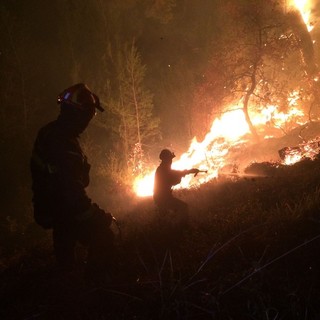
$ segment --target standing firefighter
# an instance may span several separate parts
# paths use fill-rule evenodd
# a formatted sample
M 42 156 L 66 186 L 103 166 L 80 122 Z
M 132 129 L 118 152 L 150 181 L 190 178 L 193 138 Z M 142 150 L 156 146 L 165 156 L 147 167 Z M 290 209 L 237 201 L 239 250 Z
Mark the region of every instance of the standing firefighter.
M 111 264 L 113 249 L 113 234 L 110 228 L 113 218 L 111 214 L 104 211 L 87 196 L 85 189 L 89 183 L 89 173 L 90 167 L 78 141 L 79 135 L 84 131 L 95 114 L 97 109 L 103 111 L 98 98 L 86 85 L 79 83 L 63 91 L 58 97 L 58 104 L 60 104 L 60 113 L 57 119 L 43 127 L 39 132 L 35 142 L 31 162 L 34 216 L 36 222 L 44 228 L 53 230 L 53 240 L 55 256 L 59 265 L 66 271 L 72 270 L 74 263 L 74 251 L 77 240 L 88 247 L 88 261 L 86 273 L 88 277 L 104 277 Z
M 154 187 L 154 194 L 153 196 L 155 204 L 157 205 L 159 209 L 161 214 L 169 210 L 173 210 L 176 216 L 175 218 L 181 222 L 186 224 L 188 217 L 188 205 L 180 199 L 175 198 L 172 194 L 172 187 L 180 183 L 182 178 L 183 177 L 188 174 L 196 174 L 200 171 L 198 169 L 182 170 L 183 171 L 171 169 L 172 161 L 176 154 L 167 149 L 163 149 L 159 156 L 161 162 L 157 169 L 155 174 Z

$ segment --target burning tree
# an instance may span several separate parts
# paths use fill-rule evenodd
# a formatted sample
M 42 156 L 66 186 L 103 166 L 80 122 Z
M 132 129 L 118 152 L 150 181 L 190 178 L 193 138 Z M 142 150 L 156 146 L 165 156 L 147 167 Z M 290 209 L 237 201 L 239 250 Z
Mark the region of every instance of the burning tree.
M 299 47 L 299 40 L 292 31 L 287 18 L 277 1 L 268 1 L 262 0 L 248 6 L 240 3 L 234 4 L 231 11 L 228 5 L 224 6 L 223 10 L 228 12 L 232 20 L 227 21 L 225 29 L 220 41 L 220 50 L 215 53 L 212 60 L 212 69 L 223 70 L 220 74 L 220 78 L 218 82 L 225 87 L 224 102 L 241 101 L 236 103 L 243 111 L 246 121 L 255 140 L 259 142 L 260 134 L 252 120 L 252 113 L 260 113 L 265 109 L 272 106 L 274 110 L 285 112 L 297 104 L 307 90 L 301 84 L 305 84 L 303 65 L 300 60 Z M 271 112 L 269 124 L 269 130 L 279 129 L 278 125 L 274 120 Z M 285 127 L 280 127 L 282 132 L 292 129 L 288 120 Z M 236 25 L 231 21 L 237 21 Z
M 220 38 L 219 45 L 212 45 L 216 49 L 210 67 L 204 78 L 213 83 L 205 83 L 203 93 L 213 97 L 211 102 L 218 92 L 218 99 L 221 103 L 219 116 L 217 116 L 219 106 L 212 104 L 214 115 L 211 128 L 201 142 L 194 138 L 188 150 L 173 165 L 178 169 L 195 166 L 208 170 L 208 174 L 200 183 L 205 182 L 219 175 L 221 169 L 236 164 L 238 168 L 243 168 L 255 160 L 254 155 L 261 160 L 264 156 L 249 151 L 249 145 L 264 138 L 279 137 L 300 125 L 305 124 L 308 120 L 301 104 L 309 99 L 308 80 L 305 76 L 305 64 L 301 57 L 300 37 L 295 34 L 289 19 L 279 1 L 257 1 L 249 5 L 230 0 L 223 7 L 223 32 Z M 142 182 L 138 181 L 135 185 L 136 192 L 143 194 L 144 190 L 149 189 L 152 175 L 148 175 Z M 282 148 L 275 143 L 276 148 L 268 151 L 269 160 L 279 161 L 276 147 Z M 185 181 L 184 187 L 189 187 L 196 184 L 190 181 Z M 231 18 L 226 22 L 226 17 Z
M 301 63 L 302 62 L 305 75 L 305 79 L 307 83 L 306 91 L 309 96 L 309 120 L 310 122 L 319 117 L 319 70 L 317 63 L 314 44 L 315 40 L 312 34 L 313 28 L 313 23 L 311 19 L 311 1 L 306 1 L 292 0 L 287 14 L 288 20 L 296 38 L 299 47 Z M 312 10 L 315 11 L 316 6 L 314 3 Z

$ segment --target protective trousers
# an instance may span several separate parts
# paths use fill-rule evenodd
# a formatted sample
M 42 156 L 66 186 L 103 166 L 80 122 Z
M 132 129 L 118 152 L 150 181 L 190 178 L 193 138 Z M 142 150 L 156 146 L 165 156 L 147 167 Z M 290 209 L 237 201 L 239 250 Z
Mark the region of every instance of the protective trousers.
M 75 264 L 75 248 L 77 241 L 88 247 L 88 252 L 86 274 L 88 277 L 97 278 L 102 277 L 106 274 L 112 272 L 112 268 L 114 260 L 114 235 L 109 226 L 108 222 L 103 213 L 96 212 L 89 219 L 82 221 L 63 223 L 56 224 L 53 229 L 53 239 L 55 255 L 58 263 L 63 269 L 69 270 L 73 268 Z

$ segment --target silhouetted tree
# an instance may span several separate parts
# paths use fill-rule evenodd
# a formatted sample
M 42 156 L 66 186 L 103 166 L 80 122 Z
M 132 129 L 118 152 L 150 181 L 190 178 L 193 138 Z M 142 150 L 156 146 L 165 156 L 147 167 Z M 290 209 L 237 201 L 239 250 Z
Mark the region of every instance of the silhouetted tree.
M 130 45 L 125 45 L 123 51 L 119 57 L 120 70 L 119 77 L 119 113 L 121 116 L 120 134 L 124 143 L 126 153 L 126 159 L 130 160 L 133 170 L 142 170 L 140 162 L 143 161 L 143 150 L 158 138 L 160 133 L 159 128 L 159 119 L 153 115 L 153 109 L 152 96 L 143 83 L 146 70 L 146 66 L 142 64 L 140 55 L 134 42 Z
M 250 113 L 251 109 L 257 112 L 267 105 L 276 105 L 283 109 L 288 108 L 288 96 L 296 87 L 302 79 L 301 65 L 297 64 L 293 65 L 291 63 L 297 56 L 298 51 L 297 40 L 292 33 L 282 7 L 278 1 L 269 1 L 261 0 L 249 5 L 241 2 L 231 1 L 221 8 L 225 11 L 225 16 L 231 19 L 224 21 L 224 31 L 219 40 L 219 50 L 213 55 L 214 57 L 211 61 L 211 67 L 216 75 L 216 86 L 225 88 L 224 96 L 227 103 L 236 101 L 241 103 L 246 120 L 254 138 L 258 141 L 260 136 L 251 120 Z

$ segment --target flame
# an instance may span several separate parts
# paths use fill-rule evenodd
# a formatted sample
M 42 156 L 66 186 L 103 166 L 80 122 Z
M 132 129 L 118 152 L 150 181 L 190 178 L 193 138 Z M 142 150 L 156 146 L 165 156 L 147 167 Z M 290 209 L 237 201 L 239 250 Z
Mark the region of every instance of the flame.
M 303 156 L 299 153 L 295 153 L 297 154 L 290 154 L 286 155 L 286 156 L 283 163 L 286 165 L 292 165 L 300 161 L 301 161 L 302 157 Z
M 311 5 L 309 0 L 291 0 L 291 6 L 294 7 L 299 10 L 304 21 L 306 25 L 309 32 L 312 31 L 313 27 L 312 23 L 310 21 L 311 9 Z
M 140 176 L 135 179 L 133 186 L 134 192 L 135 192 L 137 196 L 142 197 L 152 196 L 153 194 L 153 190 L 154 178 L 155 170 L 151 172 L 144 176 Z
M 210 169 L 210 173 L 204 177 L 199 178 L 198 183 L 203 183 L 217 176 L 219 168 L 224 165 L 223 159 L 232 143 L 239 142 L 239 138 L 249 132 L 249 128 L 241 109 L 235 109 L 222 115 L 222 117 L 214 120 L 210 130 L 207 134 L 202 142 L 198 142 L 196 138 L 193 139 L 187 152 L 182 155 L 178 161 L 173 162 L 172 167 L 174 169 L 181 170 L 193 167 L 197 167 L 201 170 L 208 170 L 208 166 Z M 153 194 L 154 170 L 152 172 L 143 177 L 136 178 L 134 184 L 134 191 L 139 196 L 149 196 Z M 190 182 L 193 177 L 187 176 L 183 178 L 179 187 L 182 188 L 190 187 Z
M 247 141 L 247 137 L 250 132 L 242 108 L 235 106 L 226 111 L 221 117 L 214 120 L 210 130 L 207 134 L 202 142 L 198 142 L 196 138 L 193 139 L 187 152 L 182 155 L 179 160 L 172 164 L 172 169 L 182 170 L 187 168 L 196 167 L 201 170 L 207 170 L 208 174 L 201 176 L 196 179 L 189 175 L 182 179 L 181 183 L 175 188 L 189 188 L 195 185 L 206 182 L 214 178 L 218 177 L 220 169 L 227 164 L 225 159 L 232 147 L 240 147 Z M 253 125 L 258 128 L 264 127 L 268 122 L 272 122 L 275 128 L 281 128 L 291 121 L 296 124 L 301 125 L 307 122 L 303 111 L 299 109 L 299 91 L 293 91 L 288 98 L 288 105 L 291 109 L 286 113 L 279 111 L 277 106 L 268 106 L 257 112 L 250 114 L 251 120 Z M 319 140 L 312 141 L 295 148 L 287 148 L 282 164 L 291 165 L 306 157 L 313 158 L 320 152 L 320 137 Z M 144 176 L 140 176 L 135 179 L 133 188 L 136 194 L 141 197 L 153 195 L 153 188 L 155 169 Z M 310 0 L 289 0 L 290 6 L 300 12 L 309 32 L 313 29 L 312 23 L 310 22 L 311 8 Z M 265 139 L 272 137 L 274 135 L 264 135 Z M 318 77 L 313 80 L 318 82 Z
M 223 113 L 221 117 L 214 120 L 210 130 L 201 142 L 197 141 L 196 136 L 192 141 L 188 150 L 176 161 L 172 165 L 172 169 L 182 170 L 196 167 L 201 170 L 209 170 L 205 175 L 200 173 L 196 180 L 192 175 L 187 175 L 176 188 L 189 188 L 208 181 L 214 178 L 218 177 L 220 169 L 227 165 L 226 158 L 229 152 L 230 148 L 238 147 L 249 141 L 250 130 L 247 123 L 242 109 L 238 106 L 233 106 Z M 280 126 L 292 120 L 296 123 L 306 123 L 303 112 L 296 107 L 297 103 L 296 94 L 292 93 L 288 104 L 292 106 L 288 113 L 280 112 L 276 106 L 268 106 L 258 112 L 252 113 L 251 118 L 253 124 L 259 128 L 264 126 L 272 120 L 274 124 Z M 146 196 L 151 196 L 153 192 L 154 175 L 155 169 L 144 176 L 140 176 L 135 179 L 133 188 L 136 194 L 141 197 Z M 267 138 L 271 136 L 264 136 Z
M 283 159 L 283 163 L 286 165 L 292 165 L 300 161 L 305 158 L 314 159 L 317 157 L 320 152 L 320 137 L 316 137 L 316 138 L 310 140 L 305 143 L 299 145 L 295 147 L 289 147 L 285 148 Z

